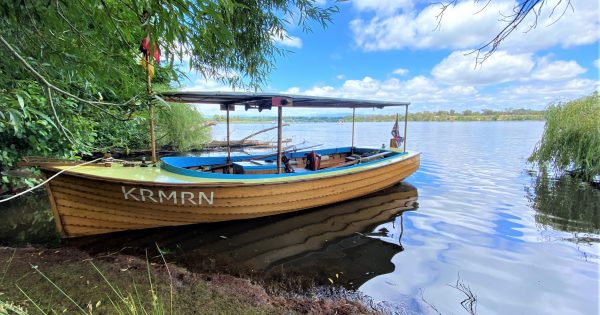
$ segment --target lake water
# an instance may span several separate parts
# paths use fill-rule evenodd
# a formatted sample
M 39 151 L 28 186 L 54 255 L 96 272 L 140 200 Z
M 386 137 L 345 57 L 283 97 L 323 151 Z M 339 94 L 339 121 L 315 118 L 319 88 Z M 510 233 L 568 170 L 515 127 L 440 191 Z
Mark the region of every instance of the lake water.
M 402 184 L 370 196 L 308 211 L 261 219 L 139 231 L 69 241 L 67 246 L 77 246 L 92 253 L 120 250 L 124 253 L 139 254 L 158 243 L 171 261 L 197 271 L 219 271 L 287 281 L 290 286 L 313 284 L 356 290 L 399 313 L 464 314 L 469 307 L 468 292 L 475 296 L 474 306 L 478 314 L 599 314 L 600 190 L 568 179 L 558 180 L 540 179 L 530 173 L 526 160 L 543 132 L 543 122 L 410 122 L 407 138 L 408 149 L 422 152 L 421 169 Z M 14 245 L 28 242 L 57 244 L 43 194 L 3 205 L 0 209 L 0 243 Z M 322 147 L 350 145 L 351 124 L 314 123 L 292 125 L 284 128 L 284 136 L 303 146 L 323 143 Z M 389 142 L 392 123 L 356 123 L 356 146 L 380 146 Z M 232 139 L 239 139 L 267 125 L 233 124 Z M 213 131 L 216 141 L 224 138 L 224 125 L 217 125 Z M 276 130 L 256 138 L 275 141 Z

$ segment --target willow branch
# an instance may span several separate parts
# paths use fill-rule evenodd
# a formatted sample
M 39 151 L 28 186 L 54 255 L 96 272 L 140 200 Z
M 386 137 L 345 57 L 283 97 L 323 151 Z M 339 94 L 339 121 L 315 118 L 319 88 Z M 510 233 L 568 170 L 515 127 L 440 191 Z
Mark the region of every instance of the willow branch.
M 111 116 L 116 119 L 123 120 L 112 113 L 101 107 L 102 106 L 126 106 L 138 98 L 139 94 L 135 96 L 129 100 L 121 104 L 108 102 L 86 100 L 68 92 L 61 89 L 52 84 L 43 76 L 38 72 L 16 51 L 5 39 L 1 34 L 0 36 L 0 41 L 25 67 L 28 70 L 41 82 L 49 88 L 57 92 L 72 98 L 76 100 L 89 105 Z
M 70 130 L 69 130 L 65 127 L 64 126 L 60 120 L 55 107 L 53 103 L 51 89 L 47 87 L 48 99 L 48 101 L 52 110 L 53 114 L 54 117 L 60 127 L 60 132 L 61 130 L 65 137 L 73 146 L 74 142 L 71 138 L 73 135 Z
M 110 9 L 109 8 L 104 0 L 102 0 L 100 1 L 105 10 L 104 10 L 108 18 L 115 29 L 120 38 L 123 43 L 124 44 L 128 44 L 128 43 L 123 34 L 121 28 L 118 27 L 110 13 Z
M 102 48 L 97 45 L 90 40 L 78 29 L 76 27 L 72 22 L 68 20 L 66 16 L 64 14 L 60 6 L 59 1 L 56 1 L 56 6 L 58 15 L 66 22 L 70 29 L 74 32 L 79 36 L 81 40 L 86 42 L 92 46 L 100 51 L 104 52 L 107 55 L 111 55 L 109 52 Z

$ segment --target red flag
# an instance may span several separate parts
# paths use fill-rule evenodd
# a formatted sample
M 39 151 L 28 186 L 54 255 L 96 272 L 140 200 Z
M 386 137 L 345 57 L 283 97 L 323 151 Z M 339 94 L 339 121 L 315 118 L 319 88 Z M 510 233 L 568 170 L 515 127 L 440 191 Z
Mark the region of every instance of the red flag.
M 150 49 L 150 40 L 149 36 L 146 36 L 142 41 L 140 45 L 140 50 L 143 54 L 145 59 L 148 61 L 150 61 L 148 57 L 149 57 Z M 156 63 L 160 63 L 160 52 L 156 44 L 157 43 L 154 43 L 153 47 L 154 55 L 153 53 L 154 60 Z

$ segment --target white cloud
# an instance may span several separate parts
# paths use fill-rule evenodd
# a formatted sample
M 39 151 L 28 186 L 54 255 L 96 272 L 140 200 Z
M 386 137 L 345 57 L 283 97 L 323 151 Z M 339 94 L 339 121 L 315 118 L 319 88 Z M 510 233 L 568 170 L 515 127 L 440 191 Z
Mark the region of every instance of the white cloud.
M 292 87 L 288 89 L 283 93 L 290 94 L 300 94 L 300 88 L 298 87 Z
M 598 59 L 596 59 L 593 63 L 596 67 L 600 68 L 600 58 Z
M 474 54 L 468 55 L 469 51 L 455 51 L 445 58 L 437 65 L 432 70 L 432 75 L 441 82 L 449 84 L 459 84 L 478 85 L 500 83 L 522 79 L 527 77 L 535 66 L 531 54 L 516 54 L 512 55 L 504 51 L 498 51 L 489 58 L 481 65 L 476 64 Z
M 372 99 L 376 100 L 401 101 L 410 101 L 414 102 L 442 104 L 447 103 L 451 100 L 455 101 L 461 99 L 467 100 L 477 95 L 478 91 L 473 86 L 461 85 L 450 87 L 441 87 L 432 80 L 424 76 L 417 76 L 404 81 L 394 78 L 383 80 L 378 80 L 368 76 L 358 80 L 346 80 L 340 87 L 335 87 L 327 85 L 323 86 L 315 86 L 304 91 L 293 90 L 299 94 L 321 96 Z
M 489 88 L 478 90 L 474 85 L 464 84 L 457 84 L 449 86 L 437 83 L 434 79 L 423 76 L 416 76 L 406 80 L 400 80 L 396 78 L 380 80 L 367 76 L 361 79 L 346 80 L 339 86 L 326 85 L 322 86 L 315 86 L 306 90 L 302 90 L 296 87 L 288 89 L 286 93 L 319 96 L 354 98 L 395 101 L 409 101 L 415 105 L 414 110 L 418 111 L 427 110 L 456 110 L 490 108 L 499 109 L 523 107 L 541 109 L 549 104 L 572 99 L 587 95 L 600 88 L 600 82 L 588 79 L 576 79 L 557 81 L 530 81 L 526 84 L 520 81 L 499 89 Z
M 357 46 L 368 51 L 376 51 L 409 48 L 424 49 L 470 49 L 481 46 L 493 38 L 505 25 L 500 14 L 510 15 L 517 2 L 513 0 L 483 1 L 463 0 L 445 10 L 439 31 L 436 17 L 440 12 L 439 4 L 428 5 L 420 11 L 414 10 L 387 11 L 386 15 L 378 12 L 368 19 L 359 18 L 349 22 Z M 549 17 L 552 7 L 557 0 L 550 0 L 545 6 L 535 29 L 529 30 L 534 21 L 531 15 L 502 44 L 501 49 L 520 52 L 534 52 L 538 50 L 555 46 L 567 47 L 595 43 L 600 37 L 600 25 L 598 1 L 576 0 L 571 1 L 574 11 L 568 10 L 562 18 L 555 23 L 556 15 Z M 560 11 L 567 2 L 563 1 L 556 11 Z
M 290 36 L 285 30 L 281 30 L 278 32 L 276 31 L 272 32 L 271 38 L 275 41 L 275 43 L 285 46 L 293 48 L 302 48 L 302 42 L 301 38 L 294 36 Z
M 582 67 L 575 61 L 556 61 L 554 62 L 541 64 L 536 71 L 532 74 L 532 78 L 537 80 L 548 81 L 553 81 L 571 79 L 587 71 L 586 69 Z
M 409 70 L 404 68 L 398 68 L 393 71 L 393 74 L 396 74 L 401 76 L 405 75 L 409 73 Z
M 546 105 L 563 101 L 574 99 L 582 96 L 589 95 L 595 91 L 600 91 L 600 81 L 596 81 L 588 79 L 572 79 L 572 80 L 556 82 L 544 82 L 540 84 L 517 85 L 505 88 L 499 91 L 496 97 L 501 103 L 526 104 L 539 104 Z
M 345 79 L 345 75 L 341 74 L 340 74 L 336 76 L 336 79 L 341 80 Z

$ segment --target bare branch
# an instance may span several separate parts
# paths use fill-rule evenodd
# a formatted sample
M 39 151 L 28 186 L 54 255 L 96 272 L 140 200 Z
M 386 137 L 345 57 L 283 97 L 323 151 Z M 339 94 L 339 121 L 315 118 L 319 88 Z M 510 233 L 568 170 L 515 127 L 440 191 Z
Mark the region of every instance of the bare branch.
M 420 293 L 422 301 L 426 304 L 432 309 L 439 315 L 442 315 L 435 306 L 425 299 L 423 294 L 423 290 L 421 289 L 420 288 Z
M 546 26 L 548 27 L 554 24 L 563 17 L 567 10 L 570 8 L 574 11 L 574 7 L 573 7 L 571 2 L 569 1 L 562 12 L 559 17 L 557 17 L 554 21 L 547 25 Z M 552 10 L 551 14 L 548 16 L 551 17 L 554 13 L 555 8 L 556 10 L 556 5 Z M 562 2 L 561 0 L 559 3 Z
M 474 15 L 481 13 L 482 11 L 486 9 L 491 2 L 493 0 L 488 0 L 484 6 L 478 11 L 473 14 Z M 477 2 L 478 2 L 478 0 L 474 0 Z
M 533 19 L 532 24 L 523 32 L 526 33 L 536 28 L 546 6 L 549 0 L 524 0 L 518 2 L 514 5 L 512 14 L 506 15 L 500 12 L 501 17 L 500 21 L 505 22 L 505 26 L 500 30 L 494 38 L 466 55 L 475 54 L 476 63 L 480 64 L 487 60 L 499 47 L 502 42 L 517 29 L 525 20 L 528 16 L 533 15 Z M 570 0 L 559 0 L 552 8 L 547 17 L 553 17 L 557 9 L 564 4 L 564 9 L 560 15 L 551 23 L 548 26 L 552 25 L 562 18 L 569 8 L 574 9 Z M 453 1 L 445 4 L 441 4 L 440 14 L 436 18 L 438 21 L 438 28 L 442 17 L 447 7 L 456 1 Z M 477 14 L 483 11 L 489 4 L 492 0 L 488 0 L 484 7 L 475 14 Z M 477 4 L 480 0 L 472 0 Z
M 437 15 L 436 16 L 437 24 L 434 30 L 439 30 L 441 27 L 441 23 L 445 12 L 448 8 L 448 7 L 456 5 L 457 1 L 458 0 L 452 0 L 450 1 L 445 3 L 441 2 L 437 3 L 440 7 L 440 13 Z
M 474 315 L 476 314 L 477 302 L 477 298 L 475 294 L 471 291 L 470 287 L 462 282 L 460 278 L 460 274 L 458 274 L 458 278 L 455 285 L 448 285 L 460 291 L 467 296 L 460 304 L 469 314 Z

